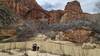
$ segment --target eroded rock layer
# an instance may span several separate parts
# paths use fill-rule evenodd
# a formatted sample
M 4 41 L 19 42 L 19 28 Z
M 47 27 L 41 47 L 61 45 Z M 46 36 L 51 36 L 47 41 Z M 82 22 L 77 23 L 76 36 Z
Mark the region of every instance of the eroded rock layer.
M 68 2 L 67 5 L 66 5 L 64 10 L 57 10 L 47 11 L 45 10 L 39 5 L 38 4 L 36 1 L 37 0 L 0 0 L 1 1 L 7 6 L 8 6 L 9 9 L 17 15 L 15 16 L 19 16 L 20 19 L 23 19 L 23 21 L 32 20 L 39 22 L 41 21 L 38 21 L 42 19 L 42 22 L 44 19 L 44 21 L 46 20 L 49 24 L 58 23 L 65 23 L 69 21 L 70 20 L 74 20 L 85 19 L 89 16 L 90 19 L 91 15 L 87 13 L 84 13 L 82 10 L 80 3 L 77 1 Z M 67 32 L 64 33 L 65 37 L 63 38 L 62 36 L 61 40 L 66 40 L 74 42 L 85 42 L 88 38 L 89 40 L 89 34 L 91 34 L 91 31 L 83 29 L 74 29 L 74 30 Z M 12 34 L 16 35 L 15 34 L 14 32 L 16 31 L 10 31 L 14 33 L 10 33 Z M 1 34 L 3 32 L 0 32 L 1 36 L 2 35 L 6 35 L 4 34 L 5 33 Z M 66 32 L 66 29 L 65 30 Z

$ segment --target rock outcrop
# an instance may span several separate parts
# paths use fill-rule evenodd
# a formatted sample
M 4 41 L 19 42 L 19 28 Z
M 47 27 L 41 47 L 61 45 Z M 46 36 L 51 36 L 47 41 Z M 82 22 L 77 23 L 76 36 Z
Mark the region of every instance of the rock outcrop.
M 45 10 L 39 5 L 38 4 L 36 1 L 37 0 L 26 0 L 28 1 L 24 0 L 7 0 L 2 2 L 7 6 L 18 16 L 22 17 L 24 19 L 37 19 L 46 18 L 50 16 L 48 15 L 46 10 Z
M 33 9 L 33 8 L 41 10 L 43 9 L 37 4 L 36 0 L 27 0 L 29 1 L 21 0 L 7 0 L 3 3 L 6 5 L 14 12 L 18 15 L 23 15 L 27 13 L 28 11 Z
M 62 10 L 51 10 L 53 11 L 49 11 L 48 14 L 50 15 L 49 19 L 49 23 L 59 23 L 63 14 L 66 13 Z
M 9 36 L 7 37 L 14 36 L 16 35 L 16 30 L 14 29 L 0 29 L 0 36 L 4 37 L 2 36 Z
M 89 36 L 90 38 L 91 31 L 89 31 L 85 29 L 77 29 L 67 32 L 65 32 L 65 38 L 62 40 L 66 40 L 74 42 L 81 43 L 89 41 Z
M 57 36 L 56 37 L 57 40 L 68 41 L 74 42 L 75 43 L 79 43 L 88 42 L 89 40 L 89 36 L 90 38 L 91 31 L 88 31 L 84 29 L 74 29 L 70 30 L 66 32 L 59 32 Z
M 18 0 L 6 0 L 8 1 L 3 3 L 5 4 L 14 12 L 18 15 L 24 17 L 24 19 L 39 19 L 44 18 L 48 19 L 48 22 L 51 23 L 57 23 L 66 21 L 72 19 L 78 19 L 84 17 L 85 15 L 82 10 L 81 7 L 80 3 L 77 1 L 68 2 L 64 10 L 57 10 L 47 11 L 45 10 L 39 5 L 38 4 L 36 1 L 37 0 L 27 0 L 29 1 L 21 0 L 16 1 Z
M 76 1 L 71 1 L 73 2 L 68 2 L 67 5 L 66 5 L 64 10 L 67 11 L 72 10 L 70 11 L 74 11 L 78 13 L 83 13 L 82 9 L 81 8 L 80 2 Z
M 77 1 L 71 1 L 73 2 L 68 2 L 64 10 L 65 12 L 65 13 L 62 17 L 60 22 L 63 23 L 69 21 L 67 20 L 75 19 L 79 19 L 84 18 L 87 13 L 85 13 L 82 11 L 80 3 Z
M 69 21 L 69 20 L 73 20 L 86 19 L 89 14 L 88 13 L 84 13 L 82 10 L 80 3 L 77 1 L 71 1 L 73 2 L 68 2 L 64 10 L 65 12 L 65 13 L 61 18 L 60 23 L 65 23 Z M 91 36 L 88 36 L 92 33 L 91 32 L 83 28 L 84 29 L 75 29 L 71 31 L 64 33 L 64 35 L 66 36 L 61 39 L 66 40 L 79 43 L 86 42 L 89 38 Z
M 16 28 L 15 30 L 16 26 L 16 18 L 12 15 L 14 14 L 10 12 L 12 11 L 8 9 L 10 8 L 5 7 L 7 6 L 1 5 L 0 6 L 0 36 L 3 37 L 7 36 L 7 37 L 16 35 Z

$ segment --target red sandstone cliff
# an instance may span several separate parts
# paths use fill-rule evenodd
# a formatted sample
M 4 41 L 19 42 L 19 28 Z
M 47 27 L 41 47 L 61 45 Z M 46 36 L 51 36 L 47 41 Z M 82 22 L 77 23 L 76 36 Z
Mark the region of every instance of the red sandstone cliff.
M 24 0 L 3 0 L 3 3 L 7 6 L 15 13 L 16 13 L 17 16 L 20 16 L 24 18 L 25 19 L 37 19 L 41 18 L 46 17 L 46 18 L 50 16 L 48 14 L 47 16 L 47 11 L 45 10 L 39 5 L 38 4 L 36 1 L 37 0 L 26 0 L 28 1 Z
M 80 3 L 77 1 L 71 1 L 73 2 L 68 2 L 66 6 L 65 7 L 64 12 L 65 10 L 65 13 L 62 17 L 60 22 L 63 23 L 69 20 L 74 19 L 80 19 L 84 18 L 87 14 L 88 13 L 84 13 L 82 10 Z
M 81 8 L 80 3 L 77 1 L 68 2 L 64 10 L 56 10 L 48 11 L 44 10 L 41 6 L 37 4 L 36 0 L 26 0 L 28 1 L 24 0 L 17 0 L 19 1 L 13 0 L 5 0 L 8 1 L 3 3 L 8 6 L 12 11 L 16 13 L 16 15 L 23 17 L 23 19 L 34 19 L 32 20 L 36 19 L 36 20 L 44 18 L 48 19 L 48 23 L 60 23 L 58 22 L 64 23 L 68 21 L 69 20 L 76 19 L 80 19 L 85 17 L 89 14 L 83 12 Z M 82 42 L 86 41 L 89 37 L 89 34 L 91 34 L 90 31 L 82 29 L 75 29 L 77 30 L 73 30 L 69 32 L 66 32 L 65 34 L 65 38 L 62 39 L 65 40 L 66 40 L 78 42 Z

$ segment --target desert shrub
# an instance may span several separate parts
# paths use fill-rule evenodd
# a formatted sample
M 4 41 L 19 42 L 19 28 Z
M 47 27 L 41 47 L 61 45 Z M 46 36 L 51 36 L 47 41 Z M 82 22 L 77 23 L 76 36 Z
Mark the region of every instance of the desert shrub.
M 89 20 L 83 19 L 79 19 L 81 20 L 71 20 L 65 23 L 60 24 L 62 23 L 56 24 L 47 24 L 47 22 L 37 20 L 37 21 L 28 20 L 26 21 L 25 22 L 22 26 L 19 26 L 17 32 L 20 33 L 18 37 L 30 37 L 34 35 L 32 34 L 41 33 L 46 34 L 48 36 L 55 38 L 56 33 L 52 33 L 54 34 L 50 33 L 50 31 L 55 31 L 53 32 L 58 31 L 66 31 L 70 29 L 83 28 L 84 28 L 85 26 L 86 30 L 90 30 L 97 33 L 100 33 L 100 28 L 99 24 L 98 24 L 95 22 L 93 22 Z M 97 26 L 98 26 L 98 27 L 97 28 Z
M 58 31 L 65 31 L 69 29 L 79 28 L 86 27 L 91 29 L 95 28 L 93 27 L 94 25 L 94 23 L 90 21 L 86 20 L 71 20 L 67 22 L 62 24 L 55 24 L 49 25 L 49 28 L 51 28 L 51 30 Z
M 95 42 L 96 42 L 100 41 L 100 34 L 98 33 L 96 33 L 94 37 L 96 38 Z
M 25 22 L 21 25 L 20 25 L 16 28 L 17 34 L 17 38 L 20 39 L 18 38 L 23 39 L 27 39 L 27 38 L 35 36 L 39 33 L 44 33 L 46 31 L 47 23 L 43 22 L 45 21 L 33 20 L 25 20 Z
M 84 28 L 84 27 L 88 29 L 86 30 L 90 30 L 93 31 L 97 33 L 100 33 L 100 23 L 98 22 L 92 22 L 91 20 L 85 19 L 82 19 L 78 20 L 71 20 L 65 23 L 59 24 L 52 24 L 48 26 L 49 28 L 48 27 L 49 30 L 58 31 L 66 31 L 70 29 L 80 28 Z

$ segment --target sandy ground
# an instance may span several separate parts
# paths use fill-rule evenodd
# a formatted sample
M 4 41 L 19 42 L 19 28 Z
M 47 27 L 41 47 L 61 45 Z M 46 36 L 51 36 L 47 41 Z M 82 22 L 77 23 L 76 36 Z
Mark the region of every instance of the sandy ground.
M 59 56 L 61 55 L 57 55 L 46 53 L 41 53 L 37 51 L 35 52 L 34 50 L 34 52 L 30 50 L 27 50 L 26 52 L 28 55 L 29 56 Z M 24 56 L 25 52 L 24 52 L 19 52 L 15 50 L 10 50 L 11 53 L 8 53 L 0 52 L 0 56 Z
M 41 56 L 57 56 L 61 54 L 64 54 L 74 56 L 100 56 L 100 48 L 90 49 L 82 49 L 81 46 L 77 46 L 73 43 L 67 41 L 63 42 L 65 41 L 34 41 L 36 42 L 32 41 L 28 41 L 27 43 L 26 41 L 26 48 L 28 49 L 32 49 L 32 45 L 33 43 L 37 43 L 40 47 L 40 52 L 43 52 L 41 53 L 36 52 L 28 51 L 26 52 L 31 56 L 36 56 L 34 55 L 38 56 L 40 55 Z M 9 49 L 9 47 L 13 49 L 14 48 L 16 47 L 17 49 L 21 49 L 25 47 L 25 42 L 19 42 L 15 43 L 6 43 L 2 44 L 1 42 L 0 46 L 0 50 L 1 49 L 5 48 L 3 49 Z M 15 56 L 18 56 L 23 55 L 23 52 L 18 52 L 16 53 L 16 51 L 14 51 L 16 54 Z M 6 53 L 0 53 L 0 56 L 2 55 L 3 56 L 3 55 L 5 56 L 9 55 L 8 56 L 10 55 Z M 52 55 L 54 54 L 59 54 L 57 55 Z M 11 55 L 9 56 L 13 56 L 15 55 Z M 38 53 L 38 55 L 36 54 Z

